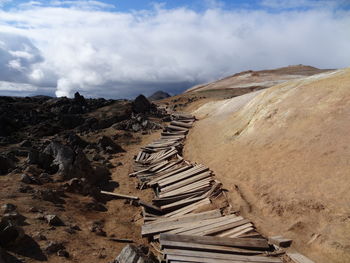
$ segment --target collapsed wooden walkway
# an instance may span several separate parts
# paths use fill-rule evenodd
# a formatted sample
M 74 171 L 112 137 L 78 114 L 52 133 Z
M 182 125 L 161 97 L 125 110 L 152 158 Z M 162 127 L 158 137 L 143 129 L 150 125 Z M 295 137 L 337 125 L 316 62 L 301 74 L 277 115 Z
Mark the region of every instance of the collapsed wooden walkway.
M 165 261 L 174 263 L 197 262 L 217 262 L 221 263 L 232 262 L 256 262 L 273 263 L 282 262 L 280 258 L 275 257 L 274 247 L 257 232 L 252 222 L 222 207 L 217 208 L 212 205 L 213 201 L 218 198 L 224 196 L 222 185 L 215 177 L 213 171 L 201 164 L 192 164 L 182 158 L 183 143 L 188 132 L 195 121 L 195 117 L 191 115 L 182 113 L 173 113 L 171 122 L 161 134 L 161 138 L 142 148 L 135 159 L 134 172 L 130 176 L 139 178 L 141 189 L 149 187 L 154 189 L 155 197 L 150 205 L 140 200 L 140 204 L 143 208 L 144 225 L 142 227 L 142 236 L 150 239 L 152 245 L 162 256 Z

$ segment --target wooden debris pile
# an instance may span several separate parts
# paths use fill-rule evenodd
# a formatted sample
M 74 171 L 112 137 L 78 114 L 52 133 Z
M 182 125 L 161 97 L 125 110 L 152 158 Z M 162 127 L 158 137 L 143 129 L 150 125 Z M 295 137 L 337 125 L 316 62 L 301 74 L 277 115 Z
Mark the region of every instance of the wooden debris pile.
M 181 158 L 183 143 L 187 134 L 196 119 L 192 115 L 180 113 L 171 114 L 172 120 L 161 134 L 161 138 L 142 148 L 135 158 L 134 172 L 129 175 L 138 178 L 140 182 L 140 188 L 154 188 L 155 196 L 151 205 L 141 201 L 138 202 L 143 208 L 144 224 L 142 228 L 142 236 L 149 238 L 156 250 L 160 251 L 167 262 L 281 262 L 280 259 L 267 256 L 274 248 L 256 231 L 252 222 L 238 215 L 227 212 L 212 206 L 212 201 L 223 193 L 222 184 L 215 178 L 214 173 L 202 164 L 192 164 Z

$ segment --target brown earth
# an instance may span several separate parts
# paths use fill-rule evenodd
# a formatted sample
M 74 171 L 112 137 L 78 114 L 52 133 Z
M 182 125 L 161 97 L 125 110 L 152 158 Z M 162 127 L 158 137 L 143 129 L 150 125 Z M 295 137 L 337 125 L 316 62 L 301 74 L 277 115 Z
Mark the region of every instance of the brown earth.
M 18 259 L 22 259 L 26 262 L 37 262 L 45 259 L 45 254 L 43 250 L 49 241 L 63 242 L 70 255 L 69 259 L 62 258 L 54 254 L 48 256 L 48 262 L 111 262 L 119 253 L 126 244 L 110 241 L 109 238 L 112 234 L 116 238 L 127 239 L 131 239 L 137 244 L 142 244 L 147 245 L 147 240 L 141 237 L 141 228 L 142 222 L 141 209 L 132 205 L 124 200 L 112 200 L 105 203 L 109 211 L 104 212 L 90 211 L 85 208 L 85 204 L 94 200 L 90 197 L 77 194 L 65 193 L 67 196 L 63 205 L 55 205 L 50 202 L 34 199 L 27 193 L 21 193 L 17 190 L 20 184 L 20 174 L 10 174 L 5 176 L 0 176 L 0 183 L 1 187 L 0 196 L 0 205 L 7 203 L 11 203 L 17 205 L 17 209 L 20 214 L 26 217 L 26 223 L 23 227 L 25 234 L 32 238 L 25 240 L 26 244 L 24 247 L 18 246 L 7 251 Z M 140 140 L 132 143 L 125 143 L 121 145 L 127 152 L 114 155 L 110 162 L 118 167 L 111 170 L 112 174 L 112 180 L 119 183 L 119 187 L 115 191 L 124 194 L 138 196 L 143 200 L 150 201 L 153 195 L 150 189 L 141 191 L 136 188 L 137 184 L 137 180 L 128 176 L 132 169 L 133 157 L 139 150 L 140 145 L 149 143 L 160 136 L 158 131 L 148 135 L 140 135 Z M 55 214 L 59 216 L 66 225 L 53 228 L 49 226 L 46 222 L 35 218 L 40 214 L 28 211 L 33 207 L 38 208 L 46 214 Z M 108 235 L 105 237 L 96 235 L 90 231 L 93 221 L 104 221 L 104 230 Z M 82 229 L 74 234 L 70 234 L 65 231 L 70 225 L 77 225 Z M 50 188 L 50 183 L 43 186 L 31 186 L 36 189 L 46 189 Z M 98 135 L 111 135 L 112 129 L 108 129 Z M 44 235 L 48 240 L 41 240 L 36 237 L 40 234 Z M 121 166 L 116 165 L 121 162 Z
M 350 69 L 312 76 L 299 80 L 294 80 L 260 91 L 231 99 L 206 103 L 198 102 L 199 109 L 192 112 L 200 119 L 190 132 L 184 152 L 185 158 L 204 164 L 213 169 L 219 179 L 228 190 L 231 201 L 244 215 L 252 220 L 260 231 L 267 236 L 281 235 L 294 239 L 293 247 L 317 262 L 350 262 L 350 181 L 349 177 L 350 167 L 350 134 Z M 191 106 L 192 110 L 196 107 L 195 102 Z

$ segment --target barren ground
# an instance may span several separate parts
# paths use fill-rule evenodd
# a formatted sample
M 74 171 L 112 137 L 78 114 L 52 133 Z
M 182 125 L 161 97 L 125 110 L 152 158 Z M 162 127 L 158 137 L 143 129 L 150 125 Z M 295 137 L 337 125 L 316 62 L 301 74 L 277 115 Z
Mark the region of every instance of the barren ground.
M 230 191 L 231 202 L 256 224 L 258 229 L 265 235 L 282 235 L 294 239 L 294 248 L 318 262 L 350 262 L 350 197 L 349 193 L 350 185 L 349 173 L 350 139 L 349 133 L 350 123 L 350 69 L 337 72 L 284 83 L 254 94 L 248 94 L 241 97 L 204 104 L 193 112 L 200 120 L 191 131 L 185 147 L 185 158 L 205 164 L 216 172 L 217 176 Z

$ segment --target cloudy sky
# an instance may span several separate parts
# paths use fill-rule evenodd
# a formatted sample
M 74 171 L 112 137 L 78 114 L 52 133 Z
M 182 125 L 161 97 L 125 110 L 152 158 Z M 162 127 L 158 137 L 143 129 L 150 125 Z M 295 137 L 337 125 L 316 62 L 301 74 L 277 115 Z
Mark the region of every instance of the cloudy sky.
M 29 95 L 42 94 L 56 96 L 72 96 L 76 90 L 89 97 L 130 98 L 140 93 L 148 95 L 154 91 L 161 89 L 174 94 L 196 84 L 211 81 L 243 70 L 272 68 L 297 64 L 304 64 L 324 68 L 340 68 L 350 66 L 350 0 L 256 0 L 252 1 L 236 0 L 219 1 L 209 0 L 152 0 L 68 1 L 64 0 L 42 1 L 0 0 L 0 95 Z

